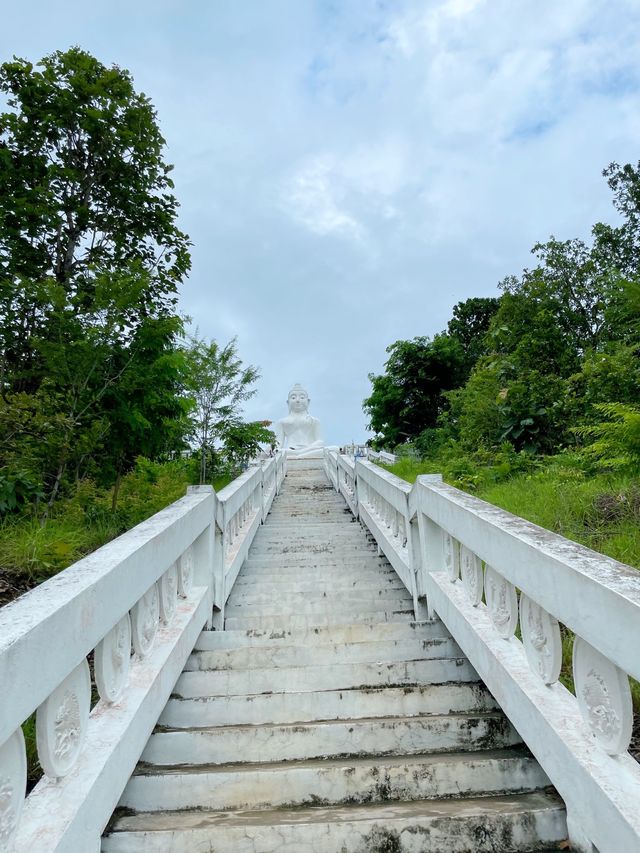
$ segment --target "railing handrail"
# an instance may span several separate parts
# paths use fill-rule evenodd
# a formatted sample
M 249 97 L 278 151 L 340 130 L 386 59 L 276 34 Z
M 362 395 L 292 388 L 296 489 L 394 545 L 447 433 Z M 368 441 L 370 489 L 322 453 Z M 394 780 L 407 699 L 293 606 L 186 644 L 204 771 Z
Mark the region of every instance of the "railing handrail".
M 241 474 L 217 493 L 217 502 L 219 507 L 224 509 L 227 516 L 233 515 L 240 507 L 247 497 L 261 481 L 263 470 L 263 464 L 250 468 Z
M 37 708 L 178 558 L 205 529 L 213 514 L 214 494 L 212 490 L 189 494 L 75 563 L 0 610 L 0 684 L 12 686 L 4 695 L 11 695 L 11 702 L 0 702 L 0 745 Z M 132 572 L 134 562 L 138 571 Z
M 189 487 L 187 495 L 0 610 L 0 695 L 12 698 L 0 704 L 0 765 L 13 796 L 3 815 L 3 836 L 20 850 L 94 849 L 202 628 L 223 627 L 225 603 L 255 535 L 286 473 L 286 459 L 280 454 L 246 471 L 216 495 L 211 486 Z M 45 776 L 25 801 L 26 759 L 21 724 L 36 710 L 37 749 Z M 91 710 L 90 668 L 86 657 L 94 650 L 94 675 L 101 701 Z
M 424 513 L 509 581 L 634 678 L 640 679 L 640 576 L 637 570 L 442 482 L 425 481 L 419 477 L 416 483 L 417 504 Z M 526 570 L 535 559 L 535 571 Z

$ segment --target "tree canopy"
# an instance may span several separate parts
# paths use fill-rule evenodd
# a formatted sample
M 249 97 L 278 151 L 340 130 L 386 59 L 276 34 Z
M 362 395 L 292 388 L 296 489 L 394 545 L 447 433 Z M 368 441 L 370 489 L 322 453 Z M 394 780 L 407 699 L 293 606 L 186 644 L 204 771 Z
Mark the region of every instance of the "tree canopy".
M 207 436 L 225 427 L 236 429 L 229 440 L 239 458 L 243 435 L 253 448 L 256 435 L 243 432 L 237 406 L 258 374 L 254 367 L 240 370 L 235 342 L 225 347 L 199 340 L 185 350 L 183 319 L 177 312 L 178 288 L 190 270 L 189 239 L 178 226 L 178 206 L 157 114 L 148 96 L 136 91 L 130 72 L 115 65 L 108 66 L 78 47 L 44 57 L 37 65 L 19 57 L 0 65 L 0 92 L 6 96 L 7 110 L 0 114 L 0 476 L 5 505 L 20 503 L 29 493 L 49 509 L 63 490 L 88 475 L 104 486 L 114 485 L 112 505 L 115 509 L 121 476 L 143 455 L 155 461 L 189 450 L 196 415 L 207 392 L 217 399 L 206 425 Z M 203 372 L 207 355 L 221 369 L 215 389 Z M 230 378 L 239 380 L 237 389 L 224 384 Z
M 640 401 L 640 166 L 612 164 L 603 172 L 613 193 L 614 206 L 623 220 L 615 226 L 598 222 L 593 228 L 591 241 L 551 239 L 532 248 L 537 263 L 519 276 L 509 276 L 500 283 L 500 298 L 472 298 L 455 305 L 446 331 L 430 341 L 424 337 L 392 344 L 386 349 L 391 355 L 381 376 L 371 375 L 372 393 L 363 403 L 378 446 L 392 447 L 411 441 L 421 453 L 440 440 L 457 441 L 464 450 L 498 446 L 506 441 L 519 451 L 550 453 L 587 436 L 611 434 L 635 422 L 631 413 Z M 625 413 L 621 420 L 605 420 L 612 413 Z

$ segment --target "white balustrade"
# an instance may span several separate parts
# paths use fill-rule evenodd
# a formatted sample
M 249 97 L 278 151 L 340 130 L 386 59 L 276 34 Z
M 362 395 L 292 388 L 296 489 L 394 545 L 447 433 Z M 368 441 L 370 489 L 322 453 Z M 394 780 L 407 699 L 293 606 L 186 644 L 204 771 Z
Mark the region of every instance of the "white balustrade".
M 130 776 L 202 628 L 212 624 L 214 607 L 219 617 L 257 529 L 280 488 L 287 469 L 282 453 L 254 467 L 216 495 L 211 487 L 191 487 L 185 497 L 0 610 L 0 790 L 0 851 L 98 850 L 100 836 Z M 26 799 L 26 751 L 21 725 L 35 710 L 38 757 L 45 776 Z M 100 700 L 91 710 L 91 677 L 87 658 L 92 651 L 95 680 Z
M 362 522 L 372 533 L 380 550 L 387 558 L 414 599 L 414 605 L 418 607 L 416 580 L 414 569 L 415 558 L 413 554 L 414 544 L 408 534 L 410 526 L 409 496 L 411 489 L 409 484 L 387 471 L 371 463 L 358 459 L 355 464 L 357 494 L 358 498 L 358 513 Z
M 397 455 L 395 454 L 384 451 L 377 452 L 368 447 L 367 449 L 366 456 L 367 460 L 374 462 L 380 462 L 389 465 L 394 464 L 398 459 Z
M 203 625 L 222 627 L 225 603 L 254 537 L 286 475 L 286 457 L 280 453 L 245 472 L 217 495 L 208 487 L 191 488 L 186 497 L 0 611 L 0 695 L 13 697 L 0 705 L 0 845 L 3 850 L 89 849 L 97 843 Z M 640 680 L 640 576 L 636 571 L 446 485 L 435 475 L 422 477 L 412 486 L 373 463 L 324 449 L 324 468 L 332 484 L 344 497 L 355 517 L 367 527 L 414 599 L 416 611 L 441 618 L 565 800 L 574 850 L 633 850 L 640 845 L 640 767 L 626 752 L 631 737 L 632 709 L 628 675 Z M 25 801 L 26 763 L 21 723 L 35 711 L 38 752 L 46 776 Z M 562 659 L 562 627 L 574 635 L 573 666 L 574 696 L 559 682 Z M 91 712 L 88 655 L 92 651 L 100 702 Z M 95 834 L 88 844 L 87 827 Z
M 355 464 L 353 460 L 345 455 L 337 455 L 337 464 L 338 489 L 343 496 L 353 514 L 358 518 L 358 505 L 356 491 Z
M 637 571 L 547 531 L 447 485 L 436 475 L 419 477 L 413 487 L 370 462 L 325 454 L 325 469 L 345 497 L 355 515 L 368 528 L 407 588 L 444 622 L 566 801 L 574 850 L 640 849 L 640 768 L 628 753 L 633 717 L 628 675 L 640 680 L 640 575 Z M 559 683 L 562 661 L 562 625 L 575 635 L 572 672 L 576 696 Z M 355 468 L 356 506 L 349 500 L 351 485 L 345 474 Z M 515 636 L 519 624 L 521 640 Z

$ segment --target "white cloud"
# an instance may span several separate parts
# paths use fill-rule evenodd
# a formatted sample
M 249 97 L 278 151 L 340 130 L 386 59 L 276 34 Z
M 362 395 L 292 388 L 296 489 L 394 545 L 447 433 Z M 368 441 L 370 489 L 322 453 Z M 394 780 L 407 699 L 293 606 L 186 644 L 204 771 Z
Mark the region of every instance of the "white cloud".
M 295 218 L 316 234 L 321 235 L 335 234 L 360 241 L 364 238 L 364 229 L 354 216 L 345 208 L 345 199 L 347 192 L 343 177 L 336 168 L 336 164 L 331 156 L 318 156 L 298 171 L 288 182 L 284 195 L 284 204 Z
M 40 9 L 40 27 L 33 28 L 28 3 L 4 9 L 0 49 L 32 58 L 74 42 L 131 70 L 137 87 L 153 98 L 170 148 L 183 226 L 194 240 L 192 274 L 182 291 L 182 306 L 203 334 L 225 340 L 238 333 L 241 357 L 263 369 L 259 393 L 247 409 L 252 416 L 278 418 L 290 383 L 305 382 L 332 444 L 364 436 L 361 399 L 368 394 L 367 372 L 381 370 L 387 345 L 398 339 L 438 332 L 446 325 L 453 303 L 470 296 L 494 294 L 498 280 L 530 263 L 529 247 L 554 232 L 558 237 L 587 236 L 594 221 L 613 218 L 609 191 L 599 173 L 608 162 L 639 160 L 640 10 L 636 0 L 427 0 L 321 2 L 317 0 L 205 4 L 186 10 L 169 1 L 89 6 L 75 0 Z

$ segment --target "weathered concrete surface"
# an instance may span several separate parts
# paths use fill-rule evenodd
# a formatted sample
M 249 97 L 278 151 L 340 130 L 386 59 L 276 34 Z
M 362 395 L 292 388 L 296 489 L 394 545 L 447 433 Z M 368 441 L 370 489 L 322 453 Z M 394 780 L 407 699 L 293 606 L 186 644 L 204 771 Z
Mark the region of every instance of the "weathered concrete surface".
M 115 817 L 102 845 L 105 853 L 136 851 L 234 851 L 302 853 L 399 853 L 410 851 L 515 853 L 552 847 L 567 836 L 564 809 L 557 797 L 544 790 L 549 782 L 439 620 L 416 622 L 411 596 L 360 525 L 352 521 L 343 501 L 328 485 L 321 470 L 302 466 L 292 468 L 264 526 L 260 529 L 226 606 L 226 631 L 202 633 L 120 802 L 126 811 Z

